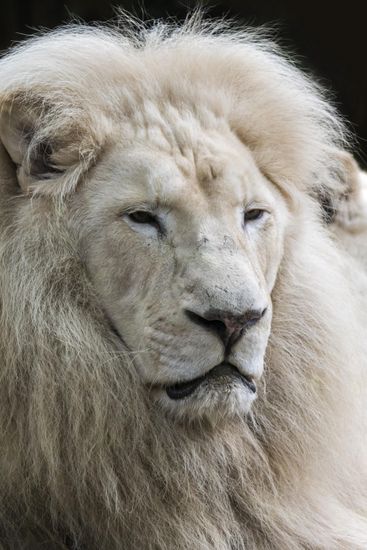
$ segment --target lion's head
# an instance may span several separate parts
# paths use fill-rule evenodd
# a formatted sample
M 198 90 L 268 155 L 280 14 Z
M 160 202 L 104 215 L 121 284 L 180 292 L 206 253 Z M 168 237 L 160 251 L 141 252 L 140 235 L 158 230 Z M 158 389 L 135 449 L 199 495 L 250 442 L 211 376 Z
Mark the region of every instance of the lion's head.
M 181 416 L 214 418 L 218 415 L 247 413 L 256 395 L 256 384 L 262 374 L 264 356 L 271 323 L 271 295 L 283 250 L 283 237 L 287 219 L 286 202 L 277 188 L 259 170 L 249 149 L 232 133 L 227 123 L 215 118 L 205 128 L 170 105 L 162 105 L 160 111 L 139 113 L 146 126 L 154 128 L 154 136 L 144 135 L 131 144 L 120 139 L 91 172 L 88 184 L 80 192 L 76 204 L 78 229 L 82 236 L 80 250 L 107 317 L 122 342 L 122 347 L 132 352 L 142 381 L 153 399 L 158 401 L 163 408 Z M 170 131 L 170 114 L 175 116 L 175 136 Z M 200 116 L 200 104 L 196 108 Z
M 304 179 L 304 155 L 288 142 L 302 140 L 297 148 L 313 148 L 315 167 L 321 157 L 298 112 L 295 126 L 287 121 L 304 97 L 305 82 L 285 65 L 286 77 L 278 72 L 279 60 L 270 52 L 264 53 L 247 39 L 247 44 L 218 43 L 208 36 L 200 38 L 203 45 L 197 61 L 190 60 L 193 50 L 186 37 L 178 40 L 174 51 L 163 43 L 159 50 L 123 50 L 108 33 L 83 31 L 54 34 L 54 52 L 72 85 L 60 91 L 58 80 L 53 81 L 48 67 L 31 73 L 41 82 L 15 84 L 24 69 L 15 67 L 31 55 L 31 45 L 11 61 L 16 73 L 3 101 L 1 138 L 17 170 L 19 186 L 25 194 L 47 195 L 68 194 L 78 249 L 111 328 L 120 336 L 122 348 L 132 354 L 143 384 L 161 407 L 178 415 L 196 417 L 247 413 L 256 395 L 256 385 L 261 375 L 272 315 L 271 295 L 282 256 L 290 203 L 286 193 L 287 178 Z M 264 88 L 271 80 L 258 69 L 260 56 L 275 79 L 270 107 Z M 103 55 L 93 59 L 87 48 L 108 48 L 112 65 L 102 66 Z M 233 55 L 231 71 L 237 78 L 217 81 L 229 55 Z M 69 49 L 78 51 L 73 62 L 65 61 L 65 40 Z M 76 70 L 83 65 L 86 77 L 74 83 Z M 99 71 L 103 86 L 88 83 Z M 42 47 L 42 39 L 33 43 L 34 51 Z M 316 109 L 318 98 L 314 97 L 311 108 Z M 89 170 L 80 183 L 82 169 Z
M 303 548 L 323 539 L 326 549 L 349 540 L 334 517 L 353 518 L 352 535 L 356 541 L 365 523 L 343 499 L 326 507 L 330 487 L 342 487 L 351 503 L 354 489 L 345 489 L 345 475 L 358 470 L 340 436 L 342 390 L 340 378 L 353 346 L 355 374 L 363 356 L 354 299 L 345 280 L 344 261 L 324 228 L 315 194 L 337 190 L 335 150 L 343 141 L 341 123 L 318 89 L 278 54 L 275 47 L 250 33 L 209 32 L 188 26 L 178 30 L 157 26 L 136 36 L 136 29 L 125 35 L 112 29 L 71 27 L 28 41 L 0 62 L 1 216 L 0 223 L 2 388 L 1 495 L 0 517 L 9 541 L 30 545 L 46 536 L 62 545 L 67 539 L 90 548 L 158 549 L 183 549 Z M 352 441 L 360 441 L 360 426 L 350 429 Z M 352 418 L 361 401 L 356 398 L 347 410 Z M 13 518 L 20 516 L 25 528 L 14 529 Z M 328 449 L 339 448 L 340 461 Z

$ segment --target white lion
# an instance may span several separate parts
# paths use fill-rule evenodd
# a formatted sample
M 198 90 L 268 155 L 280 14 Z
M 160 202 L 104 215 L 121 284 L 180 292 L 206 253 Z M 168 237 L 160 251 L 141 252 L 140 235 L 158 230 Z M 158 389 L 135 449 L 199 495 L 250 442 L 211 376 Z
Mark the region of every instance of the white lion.
M 366 337 L 367 279 L 363 270 L 325 227 L 315 195 L 340 192 L 336 175 L 341 163 L 331 151 L 345 146 L 342 123 L 319 89 L 256 32 L 235 32 L 196 22 L 177 28 L 158 24 L 149 31 L 72 26 L 29 40 L 6 55 L 0 62 L 1 150 L 0 173 L 0 360 L 0 543 L 4 549 L 65 548 L 119 550 L 232 550 L 367 549 Z

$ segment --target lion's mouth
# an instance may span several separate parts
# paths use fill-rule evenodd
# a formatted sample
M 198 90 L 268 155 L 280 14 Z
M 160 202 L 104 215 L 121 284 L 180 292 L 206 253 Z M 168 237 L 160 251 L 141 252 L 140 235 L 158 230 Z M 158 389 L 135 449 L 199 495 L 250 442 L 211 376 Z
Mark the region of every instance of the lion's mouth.
M 192 380 L 165 386 L 164 388 L 168 397 L 173 400 L 180 400 L 190 396 L 204 383 L 208 383 L 209 384 L 215 381 L 219 382 L 224 385 L 237 380 L 243 384 L 252 394 L 255 394 L 257 390 L 256 384 L 254 380 L 251 376 L 242 374 L 235 366 L 227 362 L 223 362 L 210 370 L 205 374 Z M 111 329 L 119 338 L 127 349 L 127 345 L 114 325 L 110 322 Z
M 227 383 L 237 379 L 252 393 L 256 393 L 256 385 L 254 381 L 251 377 L 243 375 L 236 367 L 229 363 L 223 362 L 209 371 L 204 375 L 188 381 L 164 387 L 169 398 L 175 400 L 179 400 L 187 397 L 191 395 L 205 382 L 219 381 L 221 378 L 223 383 Z

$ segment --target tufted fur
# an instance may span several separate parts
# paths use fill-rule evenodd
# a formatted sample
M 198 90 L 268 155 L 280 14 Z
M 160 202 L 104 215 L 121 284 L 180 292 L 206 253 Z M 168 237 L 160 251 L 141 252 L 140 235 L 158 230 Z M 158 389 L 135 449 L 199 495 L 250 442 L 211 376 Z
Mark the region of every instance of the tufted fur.
M 350 254 L 352 254 L 366 269 L 367 263 L 367 244 L 366 240 L 367 218 L 367 176 L 350 154 L 343 152 L 339 152 L 344 169 L 342 173 L 342 180 L 344 187 L 342 194 L 338 193 L 335 196 L 332 192 L 334 199 L 328 202 L 331 207 L 329 218 L 332 232 Z
M 321 222 L 317 204 L 309 196 L 312 189 L 334 188 L 335 157 L 329 151 L 343 143 L 342 125 L 318 89 L 278 54 L 275 47 L 251 32 L 232 33 L 192 22 L 176 30 L 159 24 L 150 31 L 73 26 L 32 39 L 7 54 L 0 63 L 0 99 L 3 127 L 13 125 L 13 136 L 3 130 L 0 163 L 0 378 L 0 543 L 4 549 L 62 548 L 143 550 L 232 550 L 363 549 L 367 547 L 366 344 L 366 276 L 332 240 Z M 187 117 L 202 124 L 215 113 L 248 145 L 259 167 L 287 197 L 292 218 L 285 237 L 283 259 L 272 294 L 273 320 L 260 394 L 249 417 L 212 425 L 174 422 L 155 407 L 145 392 L 134 367 L 134 357 L 120 350 L 115 335 L 106 320 L 80 254 L 75 220 L 84 208 L 72 198 L 88 181 L 89 171 L 110 148 L 122 128 L 129 143 L 158 125 L 156 107 L 163 94 L 173 105 L 188 104 Z M 175 126 L 174 109 L 165 120 L 180 148 L 195 137 Z M 173 147 L 165 132 L 152 133 L 159 141 Z

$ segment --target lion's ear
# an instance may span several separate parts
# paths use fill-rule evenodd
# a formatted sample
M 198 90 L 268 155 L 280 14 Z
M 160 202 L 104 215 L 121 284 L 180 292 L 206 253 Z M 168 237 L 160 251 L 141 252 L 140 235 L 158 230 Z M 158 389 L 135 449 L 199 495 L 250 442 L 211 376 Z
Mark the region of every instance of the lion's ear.
M 334 215 L 333 220 L 337 225 L 345 230 L 354 233 L 361 231 L 365 231 L 367 226 L 367 175 L 360 167 L 354 157 L 349 153 L 343 151 L 339 153 L 339 157 L 342 164 L 342 172 L 341 177 L 343 185 L 343 192 L 334 198 Z
M 52 146 L 50 141 L 45 138 L 43 141 L 38 140 L 35 144 L 36 128 L 36 116 L 34 120 L 21 109 L 13 105 L 11 109 L 4 109 L 0 118 L 0 138 L 8 154 L 14 165 L 19 186 L 24 192 L 29 191 L 30 187 L 38 182 L 49 180 L 60 174 L 60 170 L 53 164 L 52 157 Z
M 338 149 L 333 149 L 330 153 L 331 162 L 328 171 L 321 177 L 317 178 L 317 186 L 313 189 L 312 193 L 317 199 L 321 207 L 322 217 L 327 224 L 334 222 L 337 216 L 339 216 L 349 202 L 358 194 L 360 169 L 352 154 L 346 151 Z
M 14 165 L 19 186 L 24 193 L 56 195 L 68 193 L 75 188 L 82 175 L 90 166 L 94 162 L 100 146 L 92 130 L 93 124 L 84 111 L 75 105 L 66 106 L 61 104 L 47 105 L 40 98 L 36 100 L 27 98 L 20 101 L 14 100 L 2 106 L 0 113 L 0 139 Z

